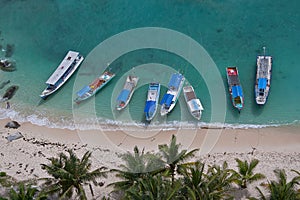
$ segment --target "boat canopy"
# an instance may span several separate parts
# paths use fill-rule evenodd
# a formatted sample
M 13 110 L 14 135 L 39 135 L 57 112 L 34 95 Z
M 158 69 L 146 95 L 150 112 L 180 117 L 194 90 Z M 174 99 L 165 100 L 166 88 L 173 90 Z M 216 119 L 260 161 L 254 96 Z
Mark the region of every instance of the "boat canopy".
M 178 89 L 179 86 L 183 77 L 183 75 L 179 74 L 173 74 L 169 83 L 168 87 L 170 88 L 171 87 L 175 87 L 173 88 Z
M 144 109 L 144 112 L 151 112 L 152 110 L 152 113 L 155 108 L 156 106 L 156 101 L 147 101 Z
M 168 108 L 171 104 L 174 96 L 175 95 L 170 94 L 166 94 L 162 97 L 164 98 L 162 99 L 160 104 L 162 104 L 160 105 L 166 104 Z
M 203 110 L 203 108 L 199 99 L 194 99 L 188 102 L 188 103 L 191 110 L 191 112 L 193 112 L 199 110 Z
M 119 101 L 126 102 L 130 93 L 130 90 L 127 90 L 123 89 L 119 95 L 117 99 Z
M 258 89 L 266 89 L 267 83 L 267 78 L 259 78 L 258 81 Z
M 239 96 L 242 97 L 243 95 L 243 94 L 241 86 L 237 85 L 236 86 L 232 86 L 232 94 L 233 98 L 235 98 Z
M 79 91 L 77 93 L 78 96 L 81 97 L 91 89 L 89 86 L 86 86 Z
M 69 51 L 63 60 L 55 71 L 46 82 L 46 84 L 55 85 L 60 78 L 65 74 L 72 64 L 79 54 L 79 52 Z

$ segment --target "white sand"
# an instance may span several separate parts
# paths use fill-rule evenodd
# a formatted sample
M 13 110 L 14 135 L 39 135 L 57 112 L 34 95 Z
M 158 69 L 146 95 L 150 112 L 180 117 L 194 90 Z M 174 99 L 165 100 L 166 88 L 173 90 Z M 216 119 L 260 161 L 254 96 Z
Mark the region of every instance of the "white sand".
M 236 165 L 234 158 L 249 159 L 256 158 L 260 160 L 258 167 L 260 172 L 266 175 L 269 180 L 274 179 L 273 170 L 277 168 L 286 169 L 289 178 L 294 175 L 289 169 L 300 170 L 300 128 L 292 126 L 256 129 L 210 129 L 188 130 L 166 131 L 161 130 L 156 132 L 144 129 L 140 129 L 137 131 L 112 131 L 108 132 L 102 131 L 74 131 L 63 129 L 56 129 L 37 126 L 29 123 L 23 123 L 19 129 L 8 129 L 3 126 L 10 120 L 0 120 L 0 170 L 20 180 L 48 176 L 40 167 L 40 163 L 49 163 L 47 158 L 55 156 L 59 153 L 69 148 L 73 148 L 80 158 L 88 149 L 93 152 L 92 164 L 94 168 L 105 166 L 111 169 L 119 166 L 122 162 L 118 155 L 127 151 L 132 151 L 135 144 L 147 151 L 157 151 L 157 144 L 162 144 L 169 143 L 172 134 L 176 134 L 178 140 L 184 148 L 192 149 L 196 148 L 200 148 L 200 152 L 196 157 L 209 164 L 220 164 L 226 160 L 233 169 Z M 14 133 L 18 131 L 21 132 L 25 138 L 9 142 L 4 138 L 10 133 Z M 99 187 L 95 188 L 96 196 L 107 195 L 111 188 Z M 109 179 L 104 179 L 105 185 L 116 180 L 113 175 L 109 175 Z M 256 195 L 255 190 L 250 186 L 249 193 Z M 242 195 L 248 192 L 244 190 L 237 199 L 243 199 Z M 252 185 L 257 185 L 265 180 Z

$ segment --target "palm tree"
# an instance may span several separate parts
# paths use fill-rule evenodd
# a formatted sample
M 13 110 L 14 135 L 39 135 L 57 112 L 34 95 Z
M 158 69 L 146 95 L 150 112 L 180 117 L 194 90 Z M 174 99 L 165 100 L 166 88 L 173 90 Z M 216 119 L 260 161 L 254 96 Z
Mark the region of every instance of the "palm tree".
M 183 187 L 181 190 L 182 195 L 187 199 L 198 200 L 203 200 L 226 199 L 230 199 L 232 198 L 228 193 L 230 186 L 234 179 L 234 172 L 230 169 L 228 169 L 228 165 L 225 161 L 222 166 L 212 165 L 214 166 L 209 166 L 206 173 L 204 172 L 205 164 L 197 162 L 192 165 L 186 167 L 182 173 L 183 177 Z
M 9 176 L 4 172 L 0 172 L 0 186 L 5 187 L 9 187 L 15 184 L 16 182 L 16 181 L 13 177 Z
M 53 176 L 53 178 L 45 178 L 45 188 L 44 192 L 47 194 L 58 194 L 61 199 L 67 198 L 71 198 L 75 189 L 77 196 L 81 199 L 87 199 L 85 191 L 83 187 L 85 185 L 89 185 L 91 189 L 91 187 L 90 182 L 96 183 L 96 179 L 102 177 L 106 177 L 106 167 L 101 167 L 96 169 L 90 172 L 91 167 L 91 163 L 90 159 L 91 155 L 91 152 L 87 151 L 80 160 L 70 148 L 67 152 L 69 153 L 69 157 L 63 153 L 59 153 L 59 158 L 50 157 L 51 164 L 47 165 L 42 163 L 42 169 L 46 170 L 49 175 Z
M 269 195 L 267 198 L 260 189 L 261 188 L 256 187 L 260 194 L 260 199 L 264 200 L 268 199 L 273 200 L 299 200 L 300 198 L 300 192 L 296 190 L 295 186 L 300 184 L 300 179 L 299 172 L 292 170 L 293 171 L 299 174 L 296 176 L 289 182 L 287 180 L 287 176 L 285 172 L 285 170 L 281 169 L 282 170 L 276 169 L 278 170 L 274 170 L 274 172 L 278 180 L 279 181 L 275 181 L 273 180 L 268 182 L 267 187 L 266 185 L 268 192 L 269 190 Z M 256 198 L 251 198 L 254 199 Z
M 204 164 L 200 162 L 199 162 L 194 163 L 194 164 L 182 169 L 182 174 L 183 176 L 182 180 L 184 187 L 181 188 L 181 192 L 184 197 L 195 200 L 201 199 L 205 199 L 204 197 L 208 192 L 208 191 L 205 174 L 204 171 Z
M 259 160 L 255 159 L 251 160 L 250 163 L 250 165 L 246 160 L 244 161 L 239 160 L 241 159 L 236 158 L 235 161 L 236 159 L 238 170 L 238 172 L 236 172 L 236 176 L 237 178 L 235 182 L 242 188 L 247 188 L 247 184 L 264 178 L 266 177 L 264 175 L 260 173 L 255 173 L 254 175 L 254 169 L 257 165 L 259 162 Z
M 163 167 L 163 163 L 160 158 L 158 154 L 145 153 L 144 150 L 140 151 L 136 145 L 134 148 L 134 152 L 133 154 L 129 152 L 125 153 L 126 154 L 121 155 L 121 157 L 125 163 L 125 164 L 120 166 L 121 169 L 114 169 L 110 171 L 115 172 L 117 172 L 116 176 L 122 179 L 122 181 L 119 181 L 111 184 L 108 186 L 112 185 L 118 190 L 126 191 L 127 190 L 135 184 L 139 178 L 144 179 L 146 179 L 162 171 Z
M 25 200 L 42 199 L 46 199 L 45 195 L 37 198 L 38 189 L 33 187 L 32 186 L 31 184 L 27 185 L 26 186 L 23 182 L 19 183 L 18 188 L 16 190 L 12 188 L 9 195 L 11 200 Z
M 209 193 L 214 195 L 213 198 L 210 197 L 209 199 L 229 199 L 233 198 L 229 195 L 228 191 L 229 193 L 231 189 L 231 185 L 236 179 L 236 172 L 233 170 L 228 168 L 228 166 L 227 161 L 223 162 L 222 166 L 215 165 L 211 166 L 208 168 L 206 177 L 208 185 Z
M 176 182 L 173 184 L 167 179 L 166 179 L 160 174 L 158 174 L 154 176 L 150 176 L 146 179 L 139 178 L 135 186 L 126 191 L 126 198 L 124 199 L 146 200 L 167 200 L 178 199 L 179 189 L 181 186 L 180 182 Z
M 194 154 L 200 149 L 195 149 L 188 152 L 189 151 L 185 150 L 179 151 L 180 144 L 177 144 L 176 142 L 176 138 L 173 134 L 172 137 L 169 147 L 167 144 L 161 145 L 158 146 L 160 152 L 165 160 L 167 167 L 166 171 L 171 174 L 172 182 L 173 184 L 174 180 L 176 170 L 177 171 L 179 175 L 182 167 L 183 168 L 189 165 L 194 164 L 192 163 L 183 163 L 188 159 L 194 157 Z

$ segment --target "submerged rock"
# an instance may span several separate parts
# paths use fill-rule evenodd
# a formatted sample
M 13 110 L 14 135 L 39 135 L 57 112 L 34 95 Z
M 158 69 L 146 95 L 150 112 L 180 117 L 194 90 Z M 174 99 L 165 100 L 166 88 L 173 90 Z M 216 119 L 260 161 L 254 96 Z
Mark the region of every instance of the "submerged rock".
M 20 127 L 21 126 L 18 122 L 14 121 L 12 121 L 8 122 L 5 126 L 5 128 L 11 128 L 16 129 Z
M 18 88 L 18 86 L 14 85 L 12 86 L 11 86 L 8 88 L 3 96 L 2 100 L 0 101 L 3 101 L 1 102 L 6 101 L 12 98 L 15 94 Z

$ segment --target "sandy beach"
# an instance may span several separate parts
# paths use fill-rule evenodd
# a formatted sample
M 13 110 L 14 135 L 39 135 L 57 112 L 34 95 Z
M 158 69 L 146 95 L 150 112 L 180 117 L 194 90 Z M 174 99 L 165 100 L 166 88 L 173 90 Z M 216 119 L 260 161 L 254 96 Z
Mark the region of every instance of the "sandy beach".
M 182 148 L 189 149 L 199 148 L 200 150 L 195 159 L 199 159 L 209 164 L 220 164 L 224 161 L 228 162 L 230 167 L 235 168 L 236 164 L 234 158 L 249 159 L 256 158 L 260 160 L 259 167 L 259 171 L 265 174 L 269 180 L 274 179 L 273 170 L 277 168 L 285 169 L 289 177 L 293 175 L 290 171 L 290 169 L 300 170 L 300 128 L 297 126 L 287 126 L 253 129 L 213 129 L 205 128 L 201 129 L 177 130 L 159 130 L 153 131 L 145 129 L 139 128 L 134 131 L 114 131 L 94 130 L 84 131 L 61 129 L 50 128 L 34 125 L 30 123 L 21 123 L 21 127 L 17 129 L 12 129 L 4 128 L 5 124 L 12 120 L 8 119 L 4 119 L 0 121 L 0 170 L 20 180 L 46 177 L 47 175 L 40 167 L 40 163 L 48 163 L 47 158 L 55 156 L 59 153 L 70 148 L 74 150 L 80 158 L 87 150 L 93 151 L 93 156 L 92 161 L 94 168 L 104 166 L 110 169 L 115 168 L 123 161 L 117 156 L 127 151 L 132 151 L 135 144 L 147 151 L 156 151 L 159 144 L 169 143 L 172 134 L 176 134 L 178 142 L 182 144 Z M 24 137 L 11 142 L 7 141 L 6 136 L 16 132 L 21 132 Z M 107 195 L 111 189 L 100 187 L 96 191 L 97 196 Z M 109 178 L 104 180 L 105 184 L 115 181 L 115 177 L 109 174 Z M 248 192 L 255 193 L 254 189 L 250 187 Z

